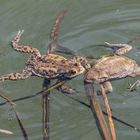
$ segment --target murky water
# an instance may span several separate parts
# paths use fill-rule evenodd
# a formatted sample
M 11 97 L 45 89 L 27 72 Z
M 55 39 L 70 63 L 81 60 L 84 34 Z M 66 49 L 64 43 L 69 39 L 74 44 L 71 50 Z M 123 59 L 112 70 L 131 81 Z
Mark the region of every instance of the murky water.
M 140 34 L 140 0 L 126 0 L 128 1 L 118 0 L 114 1 L 108 0 L 105 1 L 101 0 L 77 0 L 73 1 L 63 0 L 12 0 L 1 0 L 0 3 L 0 75 L 8 73 L 22 70 L 25 62 L 29 55 L 16 52 L 9 46 L 10 42 L 18 30 L 24 29 L 25 32 L 22 38 L 22 44 L 30 44 L 30 46 L 38 48 L 43 53 L 45 53 L 49 42 L 49 33 L 56 16 L 61 9 L 67 9 L 68 11 L 62 23 L 59 39 L 59 42 L 65 46 L 78 52 L 79 54 L 84 55 L 100 56 L 109 52 L 106 49 L 95 46 L 95 44 L 99 44 L 107 41 L 113 43 L 124 43 L 128 41 L 133 37 Z M 95 122 L 89 109 L 82 105 L 61 94 L 56 91 L 55 90 L 51 96 L 50 134 L 51 140 L 77 140 L 75 139 L 84 140 L 100 140 L 100 137 L 96 128 Z M 114 89 L 113 94 L 108 95 L 113 114 L 130 123 L 140 128 L 140 119 L 139 117 L 140 113 L 139 109 L 140 105 L 140 90 L 131 93 L 126 89 L 129 82 L 134 82 L 137 78 L 134 79 L 128 78 L 123 80 L 112 82 Z M 22 101 L 16 103 L 18 112 L 27 130 L 30 140 L 38 140 L 42 139 L 41 124 L 41 111 L 42 106 L 41 97 L 38 97 Z M 5 93 L 5 95 L 15 98 L 33 94 L 41 90 L 42 78 L 32 77 L 24 81 L 6 82 L 0 86 L 0 92 Z M 0 128 L 11 130 L 16 134 L 13 136 L 8 136 L 0 135 L 0 140 L 18 140 L 23 138 L 13 113 L 9 110 L 9 106 L 0 106 Z M 140 134 L 132 129 L 117 122 L 115 122 L 118 140 L 140 140 Z M 73 96 L 84 101 L 87 102 L 83 86 L 83 76 L 79 76 L 68 83 L 69 85 L 81 90 L 80 94 Z M 140 64 L 139 56 L 140 56 L 139 52 L 134 50 L 126 55 L 136 60 Z M 139 47 L 140 43 L 139 42 L 134 44 L 134 48 Z

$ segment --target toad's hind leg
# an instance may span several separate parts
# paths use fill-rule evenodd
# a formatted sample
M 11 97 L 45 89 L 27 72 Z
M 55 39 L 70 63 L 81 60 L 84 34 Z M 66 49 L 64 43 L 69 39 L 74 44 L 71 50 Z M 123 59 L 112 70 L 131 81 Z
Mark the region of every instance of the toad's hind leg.
M 32 72 L 30 70 L 26 69 L 24 69 L 22 73 L 12 73 L 1 76 L 0 77 L 0 82 L 2 82 L 8 80 L 23 80 L 27 78 L 32 75 Z
M 34 48 L 32 48 L 26 45 L 24 46 L 20 46 L 19 43 L 21 37 L 24 31 L 22 30 L 21 32 L 20 30 L 13 40 L 11 44 L 12 44 L 12 48 L 16 50 L 17 51 L 27 53 L 31 53 L 35 55 L 40 56 L 40 51 L 39 53 L 38 49 Z
M 102 45 L 108 48 L 111 48 L 115 54 L 121 55 L 126 53 L 130 51 L 132 48 L 132 46 L 128 44 L 113 44 L 106 42 L 105 41 L 105 45 Z
M 120 44 L 112 44 L 107 42 L 106 41 L 104 45 L 100 45 L 98 46 L 103 46 L 109 48 L 111 48 L 115 54 L 121 55 L 126 53 L 130 51 L 132 48 L 133 47 L 129 44 L 131 44 L 139 40 L 140 40 L 140 36 L 135 36 L 135 37 L 131 39 L 131 40 L 126 43 Z
M 58 45 L 57 42 L 58 37 L 58 33 L 60 26 L 61 21 L 64 16 L 66 12 L 66 10 L 62 10 L 58 15 L 56 19 L 55 23 L 52 28 L 51 30 L 50 37 L 51 41 L 48 48 L 47 53 L 53 53 Z

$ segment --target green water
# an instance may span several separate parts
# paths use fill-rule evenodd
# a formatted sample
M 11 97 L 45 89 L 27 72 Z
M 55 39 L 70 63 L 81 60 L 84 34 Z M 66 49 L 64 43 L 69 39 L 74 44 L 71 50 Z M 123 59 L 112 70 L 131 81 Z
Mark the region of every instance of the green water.
M 21 71 L 29 55 L 16 52 L 10 47 L 10 42 L 18 30 L 24 29 L 25 32 L 22 38 L 22 44 L 27 44 L 40 50 L 42 54 L 45 53 L 49 42 L 49 33 L 56 16 L 61 9 L 67 9 L 68 11 L 62 23 L 59 39 L 59 42 L 65 46 L 76 51 L 80 54 L 86 56 L 90 55 L 95 56 L 100 56 L 109 52 L 106 49 L 95 46 L 95 44 L 99 44 L 107 41 L 113 43 L 124 43 L 128 41 L 136 35 L 140 35 L 140 0 L 113 0 L 72 0 L 74 1 L 62 0 L 0 0 L 0 75 L 17 71 Z M 61 94 L 56 91 L 55 90 L 51 96 L 50 134 L 51 140 L 101 140 L 92 115 L 89 109 L 82 105 Z M 140 89 L 132 93 L 128 92 L 127 85 L 130 82 L 134 82 L 137 78 L 134 79 L 128 78 L 126 79 L 112 82 L 114 90 L 112 94 L 108 95 L 113 114 L 130 123 L 140 128 L 140 119 L 139 117 L 140 113 L 139 109 L 140 105 Z M 16 107 L 21 118 L 28 133 L 30 140 L 42 140 L 41 122 L 42 106 L 41 96 L 27 100 L 21 101 L 16 103 Z M 24 81 L 19 81 L 13 82 L 9 81 L 0 85 L 0 91 L 6 95 L 15 98 L 33 94 L 41 90 L 42 83 L 43 79 L 36 77 L 32 77 Z M 12 131 L 16 134 L 12 136 L 0 135 L 0 140 L 18 140 L 23 139 L 22 135 L 13 113 L 9 109 L 9 105 L 0 106 L 0 128 L 7 129 Z M 132 129 L 117 122 L 115 122 L 116 129 L 118 140 L 140 140 L 140 134 Z M 82 101 L 87 102 L 83 86 L 83 76 L 81 75 L 67 84 L 84 92 L 82 92 L 74 96 Z M 127 54 L 129 56 L 134 59 L 140 64 L 139 56 L 139 52 L 134 50 Z M 134 48 L 139 47 L 140 43 L 139 42 L 134 44 Z

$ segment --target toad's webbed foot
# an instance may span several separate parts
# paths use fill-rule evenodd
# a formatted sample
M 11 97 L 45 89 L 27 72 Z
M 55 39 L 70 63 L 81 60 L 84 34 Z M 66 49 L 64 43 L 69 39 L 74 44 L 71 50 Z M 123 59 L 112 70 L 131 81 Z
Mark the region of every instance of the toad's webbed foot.
M 40 52 L 35 48 L 32 48 L 26 45 L 24 46 L 20 46 L 19 43 L 21 37 L 24 31 L 23 29 L 21 32 L 20 30 L 13 40 L 11 44 L 13 49 L 15 49 L 17 51 L 27 53 L 31 53 L 35 55 L 40 56 Z
M 126 43 L 126 44 L 130 44 L 134 43 L 139 40 L 140 40 L 140 35 L 138 35 L 136 36 Z

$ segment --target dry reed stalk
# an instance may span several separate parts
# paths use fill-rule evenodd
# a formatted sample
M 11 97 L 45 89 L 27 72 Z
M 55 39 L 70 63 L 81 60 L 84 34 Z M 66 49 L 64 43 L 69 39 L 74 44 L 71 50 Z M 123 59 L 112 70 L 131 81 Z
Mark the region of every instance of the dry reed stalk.
M 102 84 L 100 84 L 101 90 L 104 100 L 105 105 L 108 118 L 110 128 L 112 140 L 116 140 L 116 134 L 114 125 L 111 112 L 110 107 L 107 96 L 106 95 L 105 90 Z
M 43 136 L 43 140 L 49 140 L 49 124 L 50 110 L 50 101 L 49 103 L 50 97 L 50 91 L 47 91 L 48 87 L 49 89 L 50 84 L 50 80 L 46 79 L 44 79 L 42 90 L 44 90 L 44 91 L 42 95 L 42 126 Z
M 102 139 L 105 140 L 111 140 L 111 135 L 108 127 L 104 118 L 100 104 L 98 98 L 96 91 L 94 89 L 93 85 L 88 83 L 85 83 L 85 90 L 89 100 L 90 104 L 91 110 L 96 121 L 96 124 Z

